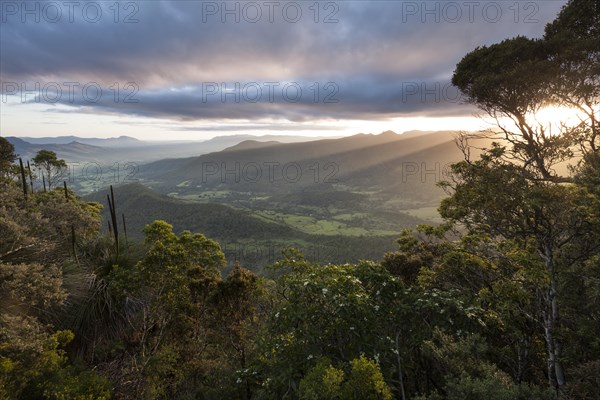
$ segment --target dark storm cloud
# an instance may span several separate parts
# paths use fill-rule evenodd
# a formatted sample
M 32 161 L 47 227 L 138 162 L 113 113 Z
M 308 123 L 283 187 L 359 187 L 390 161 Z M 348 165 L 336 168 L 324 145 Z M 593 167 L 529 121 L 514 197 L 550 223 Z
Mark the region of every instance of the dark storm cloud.
M 383 1 L 320 2 L 317 13 L 313 2 L 239 2 L 163 1 L 119 2 L 118 14 L 113 2 L 78 2 L 69 10 L 66 2 L 27 2 L 29 9 L 23 10 L 23 2 L 4 1 L 1 6 L 0 65 L 4 93 L 6 82 L 27 83 L 27 88 L 54 82 L 96 83 L 103 88 L 103 98 L 96 102 L 87 101 L 77 90 L 71 100 L 64 93 L 57 102 L 104 112 L 163 117 L 183 120 L 275 118 L 299 121 L 321 118 L 345 119 L 350 118 L 374 119 L 408 115 L 448 116 L 470 114 L 471 108 L 462 106 L 457 93 L 447 86 L 454 66 L 464 54 L 479 45 L 488 44 L 519 34 L 539 37 L 545 23 L 552 19 L 564 1 L 523 2 L 516 8 L 514 2 L 417 2 Z M 280 94 L 272 103 L 266 93 L 254 103 L 251 91 L 242 92 L 239 103 L 229 91 L 224 102 L 220 93 L 206 96 L 206 89 L 213 83 L 226 83 L 227 89 L 266 82 L 278 83 L 280 88 L 294 81 L 304 92 L 297 101 L 290 101 Z M 138 103 L 123 103 L 128 81 L 139 88 L 134 97 Z M 120 88 L 118 101 L 112 100 L 115 84 Z M 327 96 L 338 102 L 323 102 Z M 100 17 L 97 12 L 97 4 L 102 4 Z M 55 9 L 63 13 L 58 20 Z
M 268 118 L 302 122 L 317 119 L 384 119 L 399 116 L 460 116 L 471 111 L 458 91 L 446 80 L 434 81 L 388 74 L 366 74 L 347 77 L 343 76 L 331 81 L 319 77 L 303 78 L 296 81 L 201 82 L 175 88 L 159 89 L 140 89 L 134 85 L 120 87 L 118 92 L 113 88 L 89 83 L 87 87 L 50 84 L 40 85 L 37 90 L 30 90 L 23 99 L 30 104 L 60 104 L 74 107 L 73 111 L 95 110 L 99 112 L 178 119 L 186 121 L 199 119 L 206 120 Z M 5 85 L 16 93 L 18 88 Z

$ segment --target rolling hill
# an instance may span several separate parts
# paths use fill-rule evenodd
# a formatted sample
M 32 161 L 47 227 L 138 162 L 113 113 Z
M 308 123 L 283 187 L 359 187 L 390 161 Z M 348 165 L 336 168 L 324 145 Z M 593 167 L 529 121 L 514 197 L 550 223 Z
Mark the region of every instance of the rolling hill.
M 401 135 L 388 131 L 377 135 L 362 134 L 336 139 L 321 139 L 302 142 L 285 143 L 275 140 L 242 140 L 220 150 L 186 158 L 167 158 L 140 165 L 134 177 L 137 183 L 123 184 L 122 180 L 112 181 L 105 180 L 71 186 L 83 193 L 97 189 L 85 198 L 106 203 L 106 190 L 101 188 L 112 184 L 116 186 L 117 211 L 126 215 L 131 239 L 141 240 L 143 227 L 154 220 L 163 219 L 174 225 L 177 232 L 185 229 L 203 233 L 221 242 L 231 260 L 241 260 L 255 269 L 274 261 L 283 248 L 299 247 L 319 262 L 351 262 L 360 259 L 376 258 L 395 247 L 394 240 L 401 230 L 425 223 L 438 223 L 440 219 L 436 210 L 440 200 L 446 195 L 436 184 L 446 178 L 449 164 L 462 158 L 454 142 L 454 132 L 409 132 Z M 137 151 L 152 150 L 152 145 L 117 148 L 99 147 L 76 142 L 46 146 L 60 154 L 75 153 L 124 154 L 135 155 Z M 211 142 L 224 144 L 230 139 L 216 138 Z M 21 142 L 20 146 L 41 146 Z M 194 146 L 188 143 L 188 152 Z
M 227 198 L 226 202 L 234 201 L 247 208 L 250 202 L 259 203 L 263 200 L 272 201 L 294 193 L 303 199 L 308 197 L 300 193 L 342 192 L 367 195 L 383 204 L 392 200 L 424 206 L 435 206 L 445 194 L 435 184 L 446 178 L 449 164 L 461 159 L 461 154 L 454 143 L 454 132 L 415 132 L 401 136 L 390 131 L 377 135 L 361 134 L 339 139 L 328 139 L 302 143 L 280 144 L 275 143 L 258 147 L 253 143 L 243 143 L 225 150 L 186 159 L 162 160 L 140 167 L 140 177 L 158 191 L 192 199 L 194 195 L 203 196 L 212 193 L 215 199 Z M 349 207 L 353 207 L 357 197 L 346 195 L 345 201 Z
M 308 259 L 325 263 L 332 262 L 354 262 L 360 259 L 378 259 L 387 251 L 393 250 L 396 246 L 394 241 L 399 231 L 380 232 L 376 231 L 370 232 L 365 229 L 352 231 L 353 227 L 350 221 L 342 219 L 314 220 L 314 226 L 330 224 L 330 230 L 307 231 L 301 223 L 294 225 L 295 221 L 282 218 L 276 213 L 261 213 L 237 209 L 226 205 L 211 203 L 202 203 L 177 199 L 156 193 L 141 184 L 131 184 L 115 187 L 116 208 L 119 215 L 125 214 L 128 233 L 130 240 L 141 241 L 143 237 L 143 227 L 154 220 L 163 219 L 172 224 L 177 232 L 185 230 L 202 233 L 218 241 L 221 245 L 230 263 L 237 261 L 254 270 L 258 270 L 277 259 L 284 248 L 293 247 L 301 249 Z M 108 221 L 107 191 L 103 190 L 84 197 L 85 201 L 97 201 L 104 205 L 104 219 Z M 412 226 L 423 221 L 406 215 L 397 215 L 393 217 L 399 223 Z
M 262 143 L 288 143 L 319 139 L 296 136 L 274 135 L 255 136 L 246 135 L 235 135 L 231 136 L 220 136 L 204 141 L 144 141 L 125 136 L 104 139 L 96 138 L 85 138 L 74 136 L 34 138 L 26 137 L 6 137 L 6 139 L 14 145 L 16 153 L 25 160 L 33 158 L 39 150 L 44 149 L 56 152 L 59 157 L 70 163 L 96 163 L 103 165 L 134 163 L 140 164 L 168 158 L 178 158 L 196 156 L 212 152 L 220 151 L 250 140 L 255 143 L 250 147 L 260 147 Z

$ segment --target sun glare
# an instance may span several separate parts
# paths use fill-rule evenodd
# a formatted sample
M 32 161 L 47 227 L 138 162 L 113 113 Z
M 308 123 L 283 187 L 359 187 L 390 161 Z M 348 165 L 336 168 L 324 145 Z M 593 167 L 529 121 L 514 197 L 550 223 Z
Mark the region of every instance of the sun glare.
M 530 117 L 530 122 L 534 124 L 549 130 L 551 134 L 559 134 L 563 127 L 573 127 L 581 123 L 584 118 L 582 113 L 575 108 L 560 106 L 549 106 L 542 109 Z

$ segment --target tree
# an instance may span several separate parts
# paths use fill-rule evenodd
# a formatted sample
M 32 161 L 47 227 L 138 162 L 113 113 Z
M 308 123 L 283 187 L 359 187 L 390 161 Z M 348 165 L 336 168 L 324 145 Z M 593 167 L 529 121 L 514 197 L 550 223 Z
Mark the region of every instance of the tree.
M 519 36 L 488 47 L 480 47 L 465 56 L 457 65 L 452 81 L 470 101 L 496 120 L 497 130 L 487 133 L 497 140 L 477 161 L 470 160 L 468 139 L 459 138 L 466 160 L 452 166 L 453 180 L 444 184 L 452 196 L 441 203 L 440 212 L 449 221 L 463 224 L 470 233 L 484 233 L 510 242 L 528 253 L 528 263 L 534 268 L 538 265 L 544 265 L 546 281 L 537 287 L 536 295 L 542 305 L 539 317 L 547 348 L 547 373 L 550 386 L 559 387 L 565 384 L 565 375 L 561 360 L 563 343 L 556 337 L 560 326 L 559 302 L 562 271 L 590 258 L 599 251 L 597 215 L 597 199 L 579 185 L 565 184 L 577 181 L 575 175 L 559 168 L 560 164 L 575 163 L 575 148 L 585 155 L 584 164 L 595 156 L 600 138 L 597 133 L 598 69 L 598 35 L 589 42 L 584 36 L 598 33 L 597 1 L 572 0 L 561 12 L 556 21 L 548 26 L 546 39 L 536 41 Z M 575 105 L 587 112 L 576 126 L 561 124 L 554 133 L 536 118 L 536 112 L 551 104 Z M 574 27 L 574 33 L 567 33 Z
M 255 367 L 262 381 L 261 390 L 268 394 L 267 398 L 283 398 L 285 394 L 297 396 L 300 382 L 324 357 L 334 364 L 348 365 L 363 355 L 377 362 L 386 384 L 402 397 L 402 391 L 413 393 L 426 390 L 422 384 L 426 379 L 419 374 L 428 375 L 420 363 L 419 349 L 424 341 L 430 338 L 432 325 L 448 329 L 460 328 L 466 331 L 479 323 L 475 311 L 466 309 L 451 292 L 444 293 L 438 290 L 424 290 L 416 286 L 407 288 L 399 278 L 390 274 L 382 265 L 372 262 L 362 262 L 358 264 L 330 265 L 323 266 L 305 261 L 302 255 L 296 251 L 286 251 L 284 259 L 273 266 L 279 275 L 275 290 L 279 300 L 261 341 L 261 355 Z
M 307 373 L 305 377 L 300 381 L 298 397 L 301 400 L 352 400 L 356 399 L 375 400 L 389 400 L 393 398 L 392 393 L 385 381 L 378 364 L 374 361 L 363 356 L 349 362 L 349 369 L 346 364 L 343 368 L 351 370 L 346 378 L 344 369 L 339 369 L 332 366 L 330 361 L 326 359 L 323 360 Z
M 381 372 L 379 366 L 376 362 L 362 356 L 351 361 L 351 370 L 347 381 L 342 389 L 343 399 L 388 400 L 392 400 L 392 393 L 387 385 Z
M 308 372 L 300 382 L 299 389 L 298 398 L 302 400 L 320 400 L 341 399 L 341 389 L 345 374 L 344 371 L 336 368 L 331 365 L 331 361 L 327 359 L 323 359 Z
M 575 143 L 572 134 L 550 134 L 549 128 L 535 118 L 536 113 L 552 103 L 548 85 L 554 78 L 552 64 L 548 57 L 546 42 L 539 40 L 534 40 L 523 37 L 515 37 L 487 47 L 479 47 L 468 54 L 458 63 L 451 82 L 460 89 L 470 102 L 476 105 L 495 120 L 496 125 L 500 132 L 489 130 L 488 135 L 510 146 L 510 152 L 496 152 L 496 155 L 514 165 L 520 165 L 520 171 L 528 179 L 537 181 L 562 182 L 570 180 L 554 170 L 555 166 L 569 159 L 573 155 L 569 148 Z
M 70 331 L 58 331 L 51 333 L 37 319 L 30 317 L 11 317 L 1 314 L 0 319 L 0 396 L 4 399 L 10 400 L 23 399 L 73 399 L 82 400 L 89 399 L 108 400 L 110 396 L 110 390 L 107 380 L 99 376 L 95 372 L 82 370 L 71 365 L 64 348 L 74 337 Z
M 187 391 L 193 396 L 204 391 L 202 380 L 205 376 L 203 360 L 210 357 L 210 341 L 209 326 L 211 295 L 221 282 L 220 268 L 226 261 L 219 245 L 203 235 L 185 231 L 178 235 L 173 232 L 173 226 L 163 221 L 155 221 L 144 228 L 146 251 L 141 260 L 134 265 L 114 265 L 106 280 L 121 302 L 134 303 L 137 311 L 128 320 L 128 328 L 121 339 L 128 347 L 128 356 L 120 361 L 120 370 L 115 378 L 120 380 L 119 395 L 147 396 L 154 398 L 167 396 L 174 397 Z
M 525 383 L 516 384 L 508 374 L 489 361 L 488 346 L 478 335 L 464 335 L 458 338 L 435 330 L 433 339 L 425 344 L 425 353 L 431 358 L 436 369 L 444 370 L 442 389 L 424 397 L 418 397 L 419 400 L 478 400 L 482 399 L 499 400 L 555 400 L 556 396 L 551 389 L 532 386 Z M 442 397 L 438 392 L 444 393 Z
M 63 175 L 64 170 L 67 166 L 66 162 L 62 159 L 58 159 L 55 152 L 47 150 L 40 150 L 33 159 L 33 162 L 36 167 L 42 171 L 42 175 L 46 178 L 48 185 L 49 190 Z
M 77 244 L 83 244 L 95 240 L 99 231 L 101 219 L 101 205 L 97 203 L 89 203 L 78 201 L 76 197 L 69 191 L 71 197 L 67 201 L 63 192 L 36 193 L 26 205 L 22 201 L 22 194 L 14 182 L 0 180 L 0 238 L 0 262 L 11 263 L 31 262 L 58 263 L 64 262 L 69 256 L 73 249 L 73 227 L 76 234 Z
M 215 359 L 221 362 L 214 362 L 216 367 L 210 375 L 210 387 L 217 397 L 239 398 L 249 400 L 252 396 L 252 386 L 256 377 L 247 373 L 252 363 L 256 358 L 258 353 L 256 339 L 271 313 L 271 295 L 267 289 L 267 283 L 263 279 L 236 263 L 226 279 L 218 283 L 210 297 L 209 306 L 209 335 L 214 351 Z
M 67 323 L 64 315 L 66 299 L 73 301 L 72 293 L 67 292 L 65 283 L 65 271 L 71 262 L 72 234 L 74 228 L 78 235 L 78 245 L 84 245 L 98 234 L 100 216 L 99 205 L 79 202 L 73 195 L 67 200 L 62 192 L 32 194 L 29 202 L 23 202 L 17 184 L 9 180 L 0 180 L 0 307 L 0 399 L 58 399 L 62 398 L 83 399 L 93 398 L 107 399 L 110 394 L 107 381 L 94 373 L 72 362 L 64 348 L 75 338 L 70 330 L 56 327 Z M 71 273 L 67 279 L 80 284 L 75 290 L 86 291 L 87 283 Z
M 3 137 L 0 137 L 0 174 L 8 175 L 12 168 L 11 166 L 16 158 L 16 154 L 14 152 L 14 147 L 8 140 Z
M 585 154 L 598 151 L 598 140 L 600 140 L 600 118 L 599 114 L 600 100 L 600 4 L 594 0 L 571 0 L 562 10 L 558 17 L 552 22 L 546 26 L 544 38 L 548 45 L 549 60 L 551 60 L 556 78 L 552 82 L 551 88 L 553 100 L 560 104 L 575 108 L 584 115 L 580 125 L 581 151 Z

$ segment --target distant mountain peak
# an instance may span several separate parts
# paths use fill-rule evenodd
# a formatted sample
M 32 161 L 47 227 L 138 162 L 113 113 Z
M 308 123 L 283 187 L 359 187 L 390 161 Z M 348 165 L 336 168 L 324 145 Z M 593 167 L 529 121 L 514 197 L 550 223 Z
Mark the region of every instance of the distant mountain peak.
M 229 151 L 246 150 L 251 149 L 262 148 L 277 145 L 281 145 L 282 143 L 278 141 L 267 141 L 249 140 L 245 140 L 233 146 L 227 148 L 223 151 Z
M 115 139 L 119 140 L 123 140 L 139 142 L 142 141 L 138 139 L 130 136 L 122 135 L 120 136 L 115 138 Z M 109 138 L 107 139 L 111 139 L 113 138 Z

